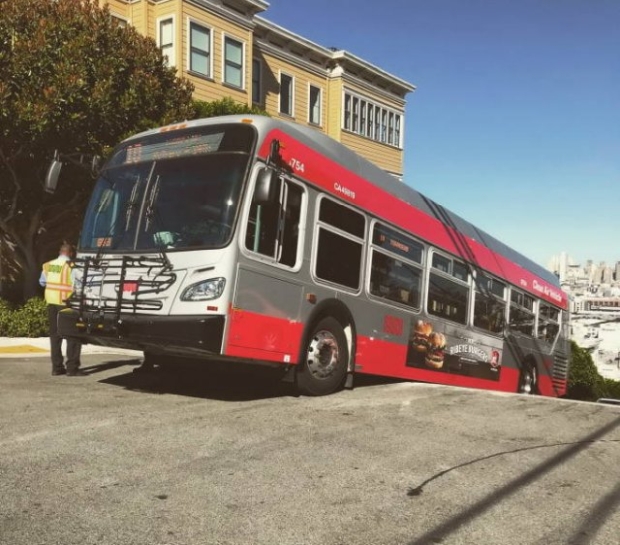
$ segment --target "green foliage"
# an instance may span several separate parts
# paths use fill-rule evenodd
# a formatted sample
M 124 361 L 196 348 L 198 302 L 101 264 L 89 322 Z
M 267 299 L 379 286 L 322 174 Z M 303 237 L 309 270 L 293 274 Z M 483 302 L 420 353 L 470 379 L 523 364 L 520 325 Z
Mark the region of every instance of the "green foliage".
M 225 115 L 232 115 L 249 114 L 269 116 L 267 112 L 255 106 L 250 106 L 235 101 L 230 96 L 219 100 L 208 102 L 197 100 L 192 101 L 194 110 L 193 118 L 197 119 L 213 117 Z
M 47 304 L 42 298 L 32 298 L 25 303 L 22 307 L 12 308 L 5 300 L 0 300 L 0 336 L 13 337 L 36 337 L 47 336 L 49 332 L 47 316 Z
M 88 154 L 103 155 L 127 135 L 171 122 L 192 118 L 194 111 L 191 98 L 193 87 L 188 81 L 177 78 L 175 69 L 168 68 L 156 43 L 130 27 L 122 28 L 114 22 L 107 8 L 101 9 L 97 0 L 3 0 L 0 9 L 0 234 L 14 249 L 10 256 L 22 271 L 30 294 L 36 293 L 39 264 L 54 254 L 60 241 L 75 236 L 85 201 L 92 188 L 89 173 L 64 167 L 58 189 L 53 196 L 43 193 L 43 181 L 46 169 L 56 148 L 65 156 Z
M 573 399 L 588 401 L 595 401 L 601 398 L 611 398 L 620 399 L 620 382 L 602 377 L 599 373 L 595 365 L 589 352 L 572 341 L 571 344 L 571 364 L 569 370 L 567 397 Z

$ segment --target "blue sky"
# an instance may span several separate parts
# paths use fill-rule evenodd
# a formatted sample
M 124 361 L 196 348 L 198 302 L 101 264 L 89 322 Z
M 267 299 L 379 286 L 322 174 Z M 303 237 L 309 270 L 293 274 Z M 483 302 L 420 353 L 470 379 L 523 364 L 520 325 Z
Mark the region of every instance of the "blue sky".
M 322 45 L 347 50 L 416 85 L 417 90 L 408 96 L 405 133 L 405 182 L 542 264 L 564 249 L 577 261 L 620 261 L 620 0 L 305 0 L 270 0 L 270 6 L 264 17 Z

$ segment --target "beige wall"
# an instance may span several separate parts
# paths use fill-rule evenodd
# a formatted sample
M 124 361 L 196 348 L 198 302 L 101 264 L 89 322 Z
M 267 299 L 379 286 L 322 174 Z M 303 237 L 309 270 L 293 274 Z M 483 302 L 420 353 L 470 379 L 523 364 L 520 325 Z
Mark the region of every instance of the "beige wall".
M 348 90 L 375 103 L 404 114 L 404 101 L 364 82 L 349 73 L 342 76 L 328 77 L 325 67 L 317 65 L 315 69 L 311 69 L 308 60 L 294 57 L 253 43 L 253 31 L 242 24 L 182 0 L 168 0 L 164 2 L 153 3 L 146 0 L 128 4 L 120 0 L 101 0 L 101 4 L 108 4 L 113 14 L 126 18 L 140 32 L 157 40 L 158 20 L 173 15 L 175 27 L 175 64 L 180 75 L 188 79 L 195 87 L 194 98 L 207 101 L 230 97 L 239 102 L 250 105 L 252 101 L 252 58 L 261 60 L 261 88 L 262 106 L 272 117 L 291 120 L 309 126 L 309 84 L 321 88 L 321 123 L 316 127 L 387 171 L 400 174 L 403 170 L 403 151 L 395 147 L 346 131 L 342 128 L 343 108 L 343 92 Z M 190 19 L 211 29 L 211 77 L 189 73 L 189 23 Z M 229 36 L 244 43 L 244 90 L 223 83 L 223 52 L 224 36 Z M 294 103 L 292 116 L 279 113 L 280 75 L 283 71 L 294 78 Z
M 229 97 L 239 102 L 250 104 L 251 100 L 252 35 L 250 30 L 190 4 L 183 2 L 182 11 L 182 38 L 181 42 L 182 63 L 177 66 L 182 69 L 183 75 L 195 85 L 195 98 L 208 101 Z M 189 64 L 189 23 L 190 19 L 211 29 L 212 59 L 212 73 L 211 78 L 194 75 L 188 72 Z M 244 43 L 244 90 L 223 83 L 223 49 L 225 35 Z
M 309 125 L 309 99 L 310 85 L 319 88 L 321 92 L 320 122 L 317 128 L 325 130 L 327 123 L 327 77 L 319 75 L 267 52 L 263 52 L 255 48 L 255 57 L 262 62 L 261 85 L 261 90 L 264 101 L 265 110 L 274 117 L 282 119 L 292 120 L 300 124 Z M 294 78 L 293 116 L 280 113 L 280 73 L 284 73 Z

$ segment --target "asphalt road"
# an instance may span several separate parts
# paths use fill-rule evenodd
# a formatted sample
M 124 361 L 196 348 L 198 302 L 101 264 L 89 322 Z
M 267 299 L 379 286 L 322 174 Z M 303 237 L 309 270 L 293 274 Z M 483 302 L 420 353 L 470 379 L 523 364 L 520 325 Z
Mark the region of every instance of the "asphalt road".
M 47 358 L 0 358 L 0 543 L 9 545 L 54 544 L 168 544 L 363 545 L 430 544 L 619 544 L 620 537 L 620 407 L 483 392 L 422 384 L 366 380 L 355 389 L 323 398 L 295 397 L 271 370 L 216 366 L 174 374 L 160 371 L 148 377 L 132 373 L 137 361 L 118 356 L 84 356 L 88 377 L 50 377 Z

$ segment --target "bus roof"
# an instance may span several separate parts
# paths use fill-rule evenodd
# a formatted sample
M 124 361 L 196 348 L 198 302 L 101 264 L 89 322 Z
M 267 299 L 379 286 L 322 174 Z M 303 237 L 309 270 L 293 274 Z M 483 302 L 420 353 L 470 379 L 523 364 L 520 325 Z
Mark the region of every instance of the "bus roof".
M 274 129 L 280 130 L 361 178 L 375 186 L 405 202 L 463 235 L 486 247 L 492 252 L 500 255 L 552 285 L 559 287 L 559 280 L 556 275 L 439 204 L 402 182 L 345 146 L 323 133 L 311 127 L 263 116 L 249 115 L 232 115 L 190 121 L 178 125 L 178 129 L 229 122 L 250 122 L 259 131 L 259 144 Z M 158 128 L 129 138 L 141 137 L 159 132 L 163 128 Z M 168 131 L 175 125 L 164 128 Z

